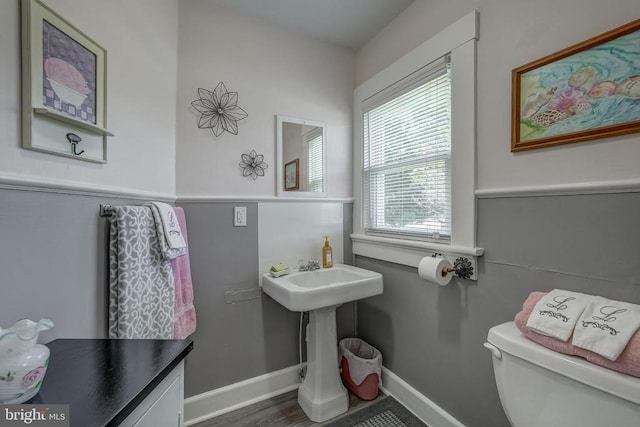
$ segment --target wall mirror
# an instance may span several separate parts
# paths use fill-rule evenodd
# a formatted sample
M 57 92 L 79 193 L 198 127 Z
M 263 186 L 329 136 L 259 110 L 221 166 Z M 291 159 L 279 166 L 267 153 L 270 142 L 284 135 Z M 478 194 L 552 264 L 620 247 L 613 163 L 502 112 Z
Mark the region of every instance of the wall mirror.
M 322 122 L 283 116 L 276 116 L 277 148 L 277 195 L 295 197 L 326 197 L 326 124 Z

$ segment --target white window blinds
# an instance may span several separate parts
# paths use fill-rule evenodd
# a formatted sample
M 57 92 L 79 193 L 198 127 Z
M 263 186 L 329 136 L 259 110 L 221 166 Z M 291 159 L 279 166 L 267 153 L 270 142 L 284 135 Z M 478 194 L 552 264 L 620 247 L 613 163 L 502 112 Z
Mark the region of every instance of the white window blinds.
M 309 167 L 308 178 L 308 191 L 315 192 L 323 192 L 323 151 L 323 140 L 322 128 L 316 127 L 305 134 L 305 139 L 308 146 L 308 163 Z
M 451 234 L 451 87 L 448 57 L 443 58 L 363 102 L 363 135 L 364 139 L 363 180 L 364 229 L 368 234 L 390 234 L 395 237 L 415 237 L 449 241 Z

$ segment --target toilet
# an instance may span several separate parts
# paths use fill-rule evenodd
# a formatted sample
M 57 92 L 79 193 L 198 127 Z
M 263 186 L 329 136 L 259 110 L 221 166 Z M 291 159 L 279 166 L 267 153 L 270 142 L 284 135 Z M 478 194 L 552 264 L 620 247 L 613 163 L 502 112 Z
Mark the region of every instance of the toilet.
M 598 366 L 578 357 L 565 355 L 548 349 L 525 338 L 519 331 L 513 321 L 490 328 L 485 346 L 492 354 L 494 374 L 502 406 L 512 426 L 517 427 L 559 426 L 568 427 L 610 426 L 640 426 L 640 379 Z

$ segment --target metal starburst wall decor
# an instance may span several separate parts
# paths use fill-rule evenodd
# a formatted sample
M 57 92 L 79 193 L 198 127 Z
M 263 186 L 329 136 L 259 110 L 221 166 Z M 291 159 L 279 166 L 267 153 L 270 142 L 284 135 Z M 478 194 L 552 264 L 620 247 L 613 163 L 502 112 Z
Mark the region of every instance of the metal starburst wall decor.
M 253 179 L 256 180 L 258 176 L 264 176 L 265 174 L 264 170 L 268 168 L 268 165 L 263 161 L 265 156 L 261 154 L 257 154 L 255 150 L 251 150 L 250 154 L 241 154 L 241 161 L 239 165 L 242 170 L 242 174 L 246 177 L 249 176 Z
M 237 105 L 238 97 L 238 92 L 229 92 L 223 82 L 220 82 L 212 92 L 202 88 L 198 88 L 198 93 L 199 99 L 192 101 L 191 104 L 200 114 L 198 127 L 202 129 L 210 129 L 214 136 L 218 137 L 225 131 L 234 135 L 238 135 L 238 121 L 248 117 L 247 112 Z

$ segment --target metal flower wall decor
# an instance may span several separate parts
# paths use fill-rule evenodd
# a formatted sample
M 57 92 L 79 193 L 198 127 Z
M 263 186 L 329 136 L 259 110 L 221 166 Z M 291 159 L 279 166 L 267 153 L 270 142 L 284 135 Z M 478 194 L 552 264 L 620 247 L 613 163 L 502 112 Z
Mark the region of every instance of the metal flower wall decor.
M 191 104 L 200 114 L 198 127 L 202 129 L 210 129 L 214 136 L 218 137 L 225 131 L 234 135 L 238 135 L 238 121 L 248 117 L 247 112 L 237 105 L 238 97 L 238 92 L 229 92 L 223 82 L 220 82 L 212 92 L 202 88 L 198 88 L 198 93 L 199 99 L 192 101 Z
M 246 177 L 250 176 L 252 179 L 256 180 L 258 176 L 264 176 L 265 174 L 264 170 L 268 168 L 268 165 L 263 161 L 265 156 L 261 154 L 257 154 L 255 150 L 251 150 L 250 154 L 241 154 L 241 161 L 239 165 L 242 170 L 243 176 Z

